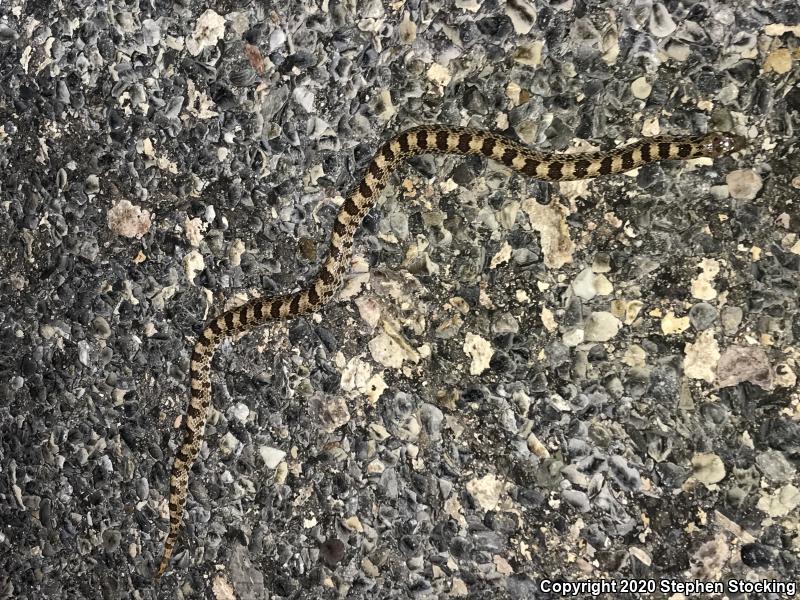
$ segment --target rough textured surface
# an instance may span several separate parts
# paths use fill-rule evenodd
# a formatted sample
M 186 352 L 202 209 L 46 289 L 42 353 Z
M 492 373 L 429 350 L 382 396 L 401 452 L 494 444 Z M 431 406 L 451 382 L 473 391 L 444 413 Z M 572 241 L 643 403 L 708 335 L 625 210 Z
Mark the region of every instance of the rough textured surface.
M 800 267 L 798 3 L 616 2 L 594 9 L 581 2 L 453 1 L 250 4 L 62 3 L 62 7 L 11 0 L 0 5 L 0 234 L 0 487 L 0 598 L 237 597 L 534 598 L 542 578 L 798 579 L 800 402 L 797 393 Z M 167 480 L 175 444 L 175 422 L 186 408 L 188 352 L 205 319 L 253 295 L 289 290 L 313 275 L 342 195 L 382 140 L 407 126 L 432 122 L 493 128 L 544 150 L 580 149 L 588 141 L 606 148 L 640 135 L 732 130 L 752 140 L 746 152 L 696 165 L 662 163 L 602 182 L 549 185 L 525 181 L 484 160 L 421 157 L 397 176 L 357 240 L 354 265 L 340 299 L 319 315 L 280 324 L 222 346 L 214 363 L 214 413 L 190 488 L 189 511 L 177 558 L 157 590 L 150 579 L 165 536 Z

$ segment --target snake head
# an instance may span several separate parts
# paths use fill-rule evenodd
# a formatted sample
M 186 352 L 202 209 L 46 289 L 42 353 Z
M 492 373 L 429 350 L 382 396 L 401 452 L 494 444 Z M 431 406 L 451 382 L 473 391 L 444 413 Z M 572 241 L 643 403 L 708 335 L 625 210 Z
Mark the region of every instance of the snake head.
M 700 141 L 700 154 L 707 157 L 716 158 L 736 152 L 743 149 L 746 144 L 745 138 L 734 134 L 722 132 L 715 132 L 707 135 Z

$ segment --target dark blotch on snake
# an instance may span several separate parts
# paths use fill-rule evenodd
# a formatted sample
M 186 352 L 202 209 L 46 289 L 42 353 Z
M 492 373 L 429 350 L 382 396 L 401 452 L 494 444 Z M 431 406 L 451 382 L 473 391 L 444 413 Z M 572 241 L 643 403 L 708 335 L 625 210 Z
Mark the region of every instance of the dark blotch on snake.
M 514 159 L 517 157 L 518 153 L 517 151 L 511 148 L 507 148 L 502 155 L 501 160 L 506 166 L 512 167 Z
M 531 158 L 527 158 L 524 166 L 522 170 L 522 173 L 528 176 L 532 177 L 536 175 L 536 172 L 539 165 L 540 161 Z
M 563 175 L 562 171 L 563 167 L 563 163 L 555 161 L 551 163 L 548 167 L 548 178 L 553 180 L 557 180 L 561 179 Z
M 635 163 L 633 156 L 633 150 L 628 150 L 621 155 L 622 167 L 626 170 L 632 169 Z
M 397 139 L 402 153 L 405 154 L 409 152 L 409 140 L 408 133 L 402 133 Z
M 575 177 L 579 178 L 583 178 L 587 175 L 589 166 L 591 165 L 591 161 L 584 159 L 580 159 L 575 162 L 574 167 L 574 173 Z
M 367 182 L 365 178 L 361 182 L 359 186 L 359 193 L 366 199 L 371 198 L 373 192 L 372 189 Z M 353 203 L 354 212 L 350 212 L 349 210 L 346 210 L 347 214 L 355 215 L 357 212 L 357 207 Z
M 189 403 L 187 410 L 187 415 L 191 417 L 196 418 L 202 415 L 202 409 L 194 403 Z
M 378 166 L 377 162 L 373 160 L 369 166 L 368 171 L 374 179 L 379 180 L 383 177 L 383 173 L 382 169 Z
M 321 280 L 324 284 L 329 285 L 334 282 L 334 275 L 331 271 L 324 267 L 320 272 L 319 276 Z
M 436 135 L 436 145 L 439 150 L 443 152 L 448 149 L 448 141 L 449 133 L 446 131 L 439 131 Z
M 462 134 L 459 136 L 458 149 L 459 151 L 466 154 L 470 151 L 470 144 L 473 136 L 469 134 Z
M 355 217 L 358 213 L 358 206 L 352 198 L 348 198 L 342 205 L 342 210 L 352 217 Z M 361 184 L 362 185 L 367 182 L 362 181 Z M 362 196 L 364 195 L 362 191 Z

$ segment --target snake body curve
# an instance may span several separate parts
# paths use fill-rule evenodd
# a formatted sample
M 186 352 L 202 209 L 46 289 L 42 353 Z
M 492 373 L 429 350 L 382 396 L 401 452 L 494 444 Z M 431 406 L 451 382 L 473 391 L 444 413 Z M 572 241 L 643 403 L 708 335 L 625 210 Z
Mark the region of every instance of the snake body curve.
M 363 177 L 341 207 L 334 224 L 327 258 L 314 279 L 306 288 L 290 294 L 254 299 L 209 321 L 197 340 L 191 353 L 190 374 L 191 397 L 183 424 L 184 438 L 173 463 L 169 500 L 170 526 L 156 578 L 160 577 L 168 567 L 181 527 L 188 490 L 189 474 L 202 442 L 211 400 L 210 360 L 223 338 L 260 326 L 268 321 L 292 317 L 316 310 L 332 299 L 341 284 L 351 258 L 355 232 L 387 183 L 389 177 L 402 162 L 413 156 L 430 153 L 485 156 L 527 176 L 547 181 L 577 180 L 624 172 L 645 164 L 664 159 L 715 158 L 740 150 L 744 145 L 743 138 L 727 133 L 712 133 L 700 136 L 669 138 L 649 138 L 611 151 L 571 154 L 555 154 L 538 152 L 506 137 L 475 129 L 433 125 L 409 129 L 385 143 L 372 159 Z

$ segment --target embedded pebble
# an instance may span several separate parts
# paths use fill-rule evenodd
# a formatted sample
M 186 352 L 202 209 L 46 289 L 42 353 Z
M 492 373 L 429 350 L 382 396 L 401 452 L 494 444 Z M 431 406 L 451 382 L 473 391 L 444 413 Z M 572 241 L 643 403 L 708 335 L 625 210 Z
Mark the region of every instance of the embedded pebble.
M 419 418 L 422 425 L 430 440 L 437 440 L 441 439 L 441 428 L 444 418 L 442 411 L 434 405 L 426 403 L 420 407 Z
M 689 559 L 692 566 L 690 572 L 690 576 L 701 581 L 718 580 L 722 567 L 730 561 L 731 551 L 731 546 L 723 535 L 717 535 L 717 536 L 699 546 Z
M 471 480 L 466 484 L 466 489 L 480 506 L 485 510 L 494 509 L 498 504 L 502 495 L 506 489 L 507 483 L 503 480 L 497 478 L 494 474 L 490 473 L 482 477 Z
M 292 96 L 295 102 L 307 112 L 313 112 L 315 94 L 309 89 L 303 86 L 298 86 L 293 89 Z
M 792 368 L 786 363 L 780 363 L 774 366 L 774 384 L 779 387 L 794 388 L 797 383 L 797 377 Z
M 242 403 L 235 403 L 229 410 L 227 414 L 232 418 L 242 423 L 246 422 L 250 414 L 250 409 L 246 404 Z
M 658 2 L 652 6 L 652 10 L 650 16 L 648 30 L 657 37 L 666 37 L 670 35 L 676 30 L 677 26 L 666 7 L 662 3 Z
M 482 0 L 455 0 L 455 5 L 456 7 L 473 13 L 479 11 L 482 5 Z
M 520 45 L 514 52 L 513 57 L 515 61 L 526 66 L 535 67 L 540 65 L 542 61 L 542 55 L 544 47 L 543 43 L 540 41 L 534 41 L 530 43 Z
M 609 312 L 603 311 L 591 312 L 585 323 L 584 329 L 586 341 L 603 342 L 607 341 L 615 337 L 622 327 L 622 322 Z
M 550 205 L 542 205 L 532 199 L 525 199 L 522 204 L 523 210 L 528 214 L 531 225 L 541 236 L 541 244 L 544 257 L 544 262 L 547 267 L 557 269 L 568 263 L 572 262 L 572 256 L 575 246 L 570 237 L 570 233 L 565 220 L 566 210 L 562 207 L 554 203 Z
M 205 263 L 202 254 L 196 251 L 193 251 L 186 254 L 183 261 L 183 266 L 185 271 L 186 279 L 190 282 L 194 283 L 196 276 L 205 269 Z
M 743 318 L 743 310 L 737 306 L 724 306 L 720 315 L 720 319 L 724 330 L 727 335 L 734 335 L 738 330 Z
M 696 453 L 692 459 L 693 477 L 702 483 L 707 486 L 718 483 L 724 479 L 726 475 L 726 471 L 725 466 L 722 460 L 718 455 L 711 453 Z
M 451 75 L 445 66 L 435 63 L 427 70 L 427 77 L 433 82 L 441 86 L 445 86 L 448 85 L 451 79 Z
M 334 398 L 327 398 L 322 401 L 319 413 L 322 428 L 330 433 L 341 427 L 350 421 L 351 417 L 346 401 L 339 396 Z
M 726 176 L 726 181 L 731 197 L 735 199 L 744 200 L 752 200 L 756 198 L 763 185 L 761 176 L 755 171 L 751 169 L 743 169 L 730 172 Z
M 643 100 L 648 98 L 652 90 L 652 87 L 644 77 L 638 77 L 631 85 L 631 90 L 634 96 L 635 97 Z
M 591 300 L 597 293 L 595 286 L 595 276 L 591 269 L 587 268 L 580 272 L 576 278 L 572 281 L 571 288 L 572 292 L 577 296 L 585 300 Z
M 270 469 L 276 469 L 286 456 L 286 452 L 279 449 L 267 446 L 261 446 L 259 449 L 259 454 L 264 462 L 265 466 Z
M 787 516 L 794 511 L 800 506 L 800 490 L 792 484 L 787 484 L 771 494 L 763 494 L 756 504 L 757 508 L 770 516 L 775 518 Z
M 219 449 L 222 454 L 226 456 L 230 456 L 241 447 L 241 443 L 232 432 L 228 432 L 219 439 Z
M 527 0 L 507 0 L 505 11 L 510 18 L 513 26 L 516 33 L 524 35 L 530 33 L 536 21 L 537 14 L 533 4 Z
M 611 271 L 611 258 L 609 254 L 604 252 L 600 252 L 595 255 L 593 259 L 591 268 L 593 272 L 599 274 L 603 273 L 607 273 Z
M 791 51 L 787 48 L 781 48 L 773 51 L 768 55 L 763 64 L 763 68 L 764 72 L 773 72 L 777 74 L 784 74 L 789 72 L 792 67 L 793 59 Z
M 346 548 L 344 544 L 341 540 L 335 538 L 333 539 L 329 539 L 320 545 L 319 549 L 320 559 L 330 567 L 333 567 L 344 559 Z
M 621 487 L 631 492 L 635 492 L 641 488 L 641 478 L 637 469 L 626 461 L 623 457 L 616 455 L 609 456 L 608 465 L 609 471 L 612 476 Z
M 591 503 L 586 493 L 579 490 L 562 490 L 562 497 L 568 504 L 579 512 L 585 513 L 591 510 Z
M 161 32 L 159 23 L 151 19 L 144 19 L 142 22 L 142 29 L 143 39 L 146 45 L 150 47 L 158 46 L 161 40 Z
M 269 36 L 269 51 L 272 52 L 280 48 L 285 44 L 286 40 L 286 34 L 282 28 L 278 27 L 274 28 Z
M 405 44 L 412 44 L 416 38 L 417 32 L 417 24 L 410 20 L 408 11 L 406 11 L 400 24 L 399 31 L 400 41 Z
M 575 347 L 584 342 L 585 338 L 585 330 L 582 328 L 574 328 L 566 331 L 562 336 L 562 340 L 565 345 L 569 347 Z
M 787 483 L 791 481 L 795 474 L 795 470 L 792 464 L 786 458 L 783 453 L 777 450 L 770 449 L 757 455 L 755 461 L 760 471 L 770 480 L 775 483 Z
M 678 62 L 684 62 L 688 60 L 691 54 L 691 50 L 688 45 L 679 41 L 672 40 L 667 46 L 666 49 L 667 56 Z
M 756 346 L 729 346 L 719 358 L 717 369 L 718 386 L 722 388 L 736 385 L 744 381 L 748 382 L 768 390 L 773 388 L 773 373 L 769 359 L 764 349 Z
M 387 332 L 382 332 L 368 343 L 368 347 L 374 360 L 387 367 L 398 369 L 402 367 L 404 361 L 418 362 L 419 358 L 419 354 L 396 336 L 389 335 Z
M 684 363 L 684 369 L 686 376 L 692 379 L 700 379 L 710 382 L 714 382 L 716 378 L 716 369 L 720 356 L 719 347 L 712 331 L 707 330 L 700 333 L 697 337 L 695 342 L 686 344 L 684 350 L 685 354 Z
M 127 200 L 123 199 L 113 205 L 109 210 L 107 216 L 107 223 L 109 228 L 116 233 L 125 237 L 140 239 L 149 232 L 152 224 L 150 212 L 147 210 L 133 204 Z
M 212 9 L 207 9 L 197 20 L 192 35 L 187 38 L 186 43 L 186 48 L 192 56 L 198 56 L 205 48 L 213 46 L 224 36 L 225 30 L 225 18 Z
M 494 354 L 494 351 L 489 341 L 475 334 L 467 333 L 464 340 L 463 350 L 471 359 L 470 370 L 470 374 L 477 375 L 489 368 L 491 359 Z
M 689 312 L 689 317 L 691 324 L 696 330 L 701 331 L 710 328 L 716 320 L 718 315 L 717 309 L 712 305 L 705 302 L 701 302 L 693 305 Z
M 692 296 L 700 300 L 714 300 L 717 296 L 717 291 L 715 287 L 715 280 L 720 271 L 720 263 L 714 259 L 703 259 L 698 265 L 701 271 L 691 282 L 691 288 Z

